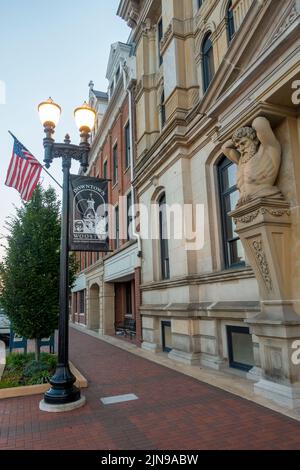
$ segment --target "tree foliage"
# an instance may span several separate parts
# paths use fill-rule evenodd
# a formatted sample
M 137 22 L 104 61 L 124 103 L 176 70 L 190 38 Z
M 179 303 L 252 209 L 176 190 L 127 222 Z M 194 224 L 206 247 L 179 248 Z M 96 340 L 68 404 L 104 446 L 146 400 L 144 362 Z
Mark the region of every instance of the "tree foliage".
M 8 246 L 5 259 L 1 266 L 2 289 L 1 296 L 1 303 L 9 317 L 16 333 L 29 339 L 40 339 L 50 336 L 58 326 L 59 306 L 59 275 L 60 253 L 60 206 L 53 188 L 44 190 L 38 185 L 30 202 L 17 209 L 16 214 L 7 224 L 9 229 Z M 70 273 L 70 287 L 74 281 L 76 266 L 72 257 Z

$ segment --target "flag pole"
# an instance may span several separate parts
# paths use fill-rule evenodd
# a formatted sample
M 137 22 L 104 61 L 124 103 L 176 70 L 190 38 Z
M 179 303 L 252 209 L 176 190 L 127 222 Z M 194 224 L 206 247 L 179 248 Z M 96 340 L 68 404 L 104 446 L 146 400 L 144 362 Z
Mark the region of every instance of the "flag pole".
M 46 168 L 44 165 L 43 165 L 37 160 L 41 166 L 42 168 L 48 175 L 60 188 L 61 190 L 62 188 L 62 187 L 60 183 L 54 178 Z M 18 140 L 11 131 L 8 131 L 8 132 L 13 138 L 14 139 L 18 141 Z M 25 146 L 22 147 L 24 147 L 27 152 L 28 150 Z

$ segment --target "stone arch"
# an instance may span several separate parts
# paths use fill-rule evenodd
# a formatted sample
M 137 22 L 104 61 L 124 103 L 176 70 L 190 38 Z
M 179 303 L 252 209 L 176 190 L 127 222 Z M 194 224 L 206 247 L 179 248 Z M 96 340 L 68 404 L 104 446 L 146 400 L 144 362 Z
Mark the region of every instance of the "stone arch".
M 207 186 L 207 197 L 208 211 L 209 229 L 211 246 L 212 260 L 212 264 L 213 270 L 220 271 L 223 265 L 222 240 L 222 232 L 221 215 L 219 197 L 218 174 L 218 166 L 223 156 L 221 149 L 221 144 L 218 144 L 210 153 L 207 158 L 205 163 L 205 167 Z
M 159 201 L 163 194 L 166 194 L 166 188 L 161 185 L 157 185 L 152 195 L 151 200 L 151 215 L 150 222 L 151 226 L 152 250 L 152 259 L 153 279 L 157 281 L 161 279 L 161 266 L 160 259 L 161 253 L 160 249 L 159 228 Z
M 99 331 L 100 325 L 100 287 L 98 283 L 94 283 L 90 286 L 88 296 L 88 325 L 91 330 L 94 330 Z
M 230 2 L 230 0 L 223 0 L 220 10 L 220 22 L 221 22 L 226 18 L 227 14 L 228 7 Z
M 210 21 L 205 23 L 198 33 L 196 38 L 195 41 L 196 57 L 197 56 L 202 53 L 201 52 L 202 45 L 205 38 L 209 32 L 212 36 L 212 41 L 214 38 L 214 34 L 216 30 L 216 25 L 214 22 Z

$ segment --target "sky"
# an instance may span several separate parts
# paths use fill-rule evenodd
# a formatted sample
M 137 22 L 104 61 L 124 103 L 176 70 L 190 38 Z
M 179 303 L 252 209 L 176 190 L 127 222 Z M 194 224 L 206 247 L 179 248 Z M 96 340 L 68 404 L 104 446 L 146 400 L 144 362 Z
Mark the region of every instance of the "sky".
M 38 104 L 51 96 L 62 108 L 62 115 L 55 134 L 56 142 L 63 141 L 65 134 L 70 133 L 72 143 L 79 144 L 79 135 L 73 119 L 73 110 L 88 98 L 88 83 L 93 79 L 96 90 L 107 91 L 108 84 L 105 77 L 111 44 L 118 41 L 127 42 L 130 31 L 125 22 L 116 15 L 119 0 L 89 0 L 85 3 L 81 0 L 1 0 L 0 5 L 0 234 L 5 235 L 5 219 L 14 213 L 14 207 L 21 204 L 19 193 L 14 189 L 5 186 L 5 178 L 12 152 L 12 139 L 8 133 L 9 129 L 42 163 L 43 157 L 43 129 L 40 123 L 37 108 Z M 50 171 L 60 183 L 62 179 L 61 163 L 58 159 L 52 166 Z M 42 180 L 43 187 L 56 186 L 43 171 Z M 77 172 L 78 166 L 74 163 L 72 169 L 73 174 Z M 0 258 L 5 253 L 0 246 Z

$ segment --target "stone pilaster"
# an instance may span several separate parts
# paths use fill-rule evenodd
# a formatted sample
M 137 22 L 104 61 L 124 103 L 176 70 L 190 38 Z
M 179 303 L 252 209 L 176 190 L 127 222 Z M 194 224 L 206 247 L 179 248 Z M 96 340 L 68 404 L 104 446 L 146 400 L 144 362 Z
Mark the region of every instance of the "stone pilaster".
M 293 408 L 300 408 L 300 366 L 293 363 L 293 344 L 300 339 L 300 317 L 295 311 L 293 307 L 291 269 L 291 219 L 289 204 L 283 199 L 273 199 L 261 198 L 237 208 L 230 214 L 236 222 L 236 231 L 240 237 L 250 263 L 254 271 L 259 285 L 261 301 L 261 312 L 253 318 L 246 321 L 251 327 L 253 332 L 258 338 L 262 372 L 262 378 L 255 386 L 256 393 L 266 396 L 283 405 Z

